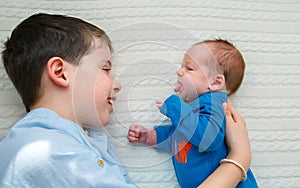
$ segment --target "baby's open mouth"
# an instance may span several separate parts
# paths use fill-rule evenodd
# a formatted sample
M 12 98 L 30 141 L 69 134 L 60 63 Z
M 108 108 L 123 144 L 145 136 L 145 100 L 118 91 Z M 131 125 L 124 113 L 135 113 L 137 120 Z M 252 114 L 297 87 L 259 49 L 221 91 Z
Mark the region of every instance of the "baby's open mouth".
M 182 88 L 182 84 L 179 82 L 177 82 L 174 89 L 175 92 L 180 92 L 181 88 Z

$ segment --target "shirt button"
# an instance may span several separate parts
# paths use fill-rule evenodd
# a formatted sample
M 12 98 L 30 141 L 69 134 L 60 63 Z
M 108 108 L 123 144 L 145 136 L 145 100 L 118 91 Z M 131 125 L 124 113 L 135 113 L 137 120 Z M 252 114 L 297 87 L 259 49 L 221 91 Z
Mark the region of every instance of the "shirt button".
M 84 130 L 84 132 L 85 132 L 88 137 L 89 135 L 89 134 L 88 130 Z
M 100 158 L 97 162 L 100 167 L 103 167 L 104 165 L 104 161 L 101 159 Z

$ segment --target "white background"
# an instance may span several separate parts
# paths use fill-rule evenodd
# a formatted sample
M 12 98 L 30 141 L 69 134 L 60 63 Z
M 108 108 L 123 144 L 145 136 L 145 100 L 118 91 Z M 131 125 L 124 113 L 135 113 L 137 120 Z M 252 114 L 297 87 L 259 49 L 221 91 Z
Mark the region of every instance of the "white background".
M 4 41 L 10 34 L 13 28 L 23 19 L 34 13 L 42 12 L 64 14 L 79 17 L 96 25 L 105 30 L 111 38 L 115 51 L 113 60 L 114 66 L 114 74 L 123 87 L 115 107 L 115 112 L 112 116 L 111 124 L 106 129 L 107 133 L 117 149 L 133 180 L 141 187 L 178 187 L 169 155 L 158 153 L 152 149 L 143 146 L 133 147 L 127 142 L 126 135 L 128 126 L 133 123 L 142 123 L 149 127 L 162 123 L 165 119 L 158 112 L 155 106 L 155 99 L 164 98 L 172 93 L 172 88 L 176 79 L 175 70 L 179 67 L 184 52 L 190 45 L 203 39 L 220 37 L 232 41 L 243 54 L 246 62 L 245 77 L 240 90 L 230 99 L 247 121 L 253 154 L 252 169 L 261 187 L 271 188 L 282 187 L 300 187 L 300 9 L 300 1 L 296 0 L 250 0 L 242 1 L 234 0 L 228 1 L 182 0 L 148 0 L 80 1 L 76 0 L 54 1 L 5 1 L 1 0 L 0 5 L 0 40 Z M 7 76 L 1 62 L 0 69 L 0 138 L 2 138 L 12 125 L 25 114 L 21 101 Z

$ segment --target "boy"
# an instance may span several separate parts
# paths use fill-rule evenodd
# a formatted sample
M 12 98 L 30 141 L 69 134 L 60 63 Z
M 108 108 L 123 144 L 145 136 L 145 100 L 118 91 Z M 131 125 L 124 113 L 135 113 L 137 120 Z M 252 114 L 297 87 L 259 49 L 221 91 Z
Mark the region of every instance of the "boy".
M 5 69 L 21 97 L 28 113 L 25 117 L 15 124 L 7 135 L 0 143 L 0 187 L 124 187 L 131 188 L 136 186 L 128 176 L 125 168 L 121 164 L 113 147 L 108 141 L 106 135 L 92 129 L 104 126 L 109 123 L 110 114 L 113 110 L 113 103 L 116 99 L 116 93 L 120 92 L 121 86 L 110 74 L 111 66 L 111 43 L 107 35 L 99 28 L 80 19 L 59 15 L 37 14 L 31 16 L 20 23 L 13 31 L 10 38 L 6 42 L 2 56 Z
M 184 57 L 181 68 L 177 72 L 178 80 L 175 89 L 179 96 L 173 95 L 163 101 L 157 101 L 157 105 L 162 113 L 171 119 L 172 125 L 164 126 L 158 126 L 153 130 L 147 129 L 140 125 L 134 125 L 130 126 L 128 134 L 128 140 L 133 143 L 140 142 L 150 145 L 156 145 L 158 151 L 162 151 L 169 152 L 173 154 L 172 158 L 177 178 L 181 187 L 196 187 L 208 177 L 218 166 L 221 160 L 226 157 L 227 153 L 226 145 L 224 140 L 225 132 L 225 115 L 221 105 L 227 100 L 227 90 L 229 95 L 235 92 L 239 87 L 242 82 L 245 64 L 240 52 L 229 42 L 222 40 L 208 40 L 194 45 L 188 50 Z M 237 187 L 258 187 L 250 169 L 247 173 L 248 179 L 240 183 Z

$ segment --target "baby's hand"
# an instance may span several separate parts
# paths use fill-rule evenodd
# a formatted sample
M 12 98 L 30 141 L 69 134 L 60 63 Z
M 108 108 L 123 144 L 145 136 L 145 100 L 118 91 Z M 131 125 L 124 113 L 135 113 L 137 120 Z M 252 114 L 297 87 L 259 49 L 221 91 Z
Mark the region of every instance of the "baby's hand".
M 144 143 L 150 145 L 155 145 L 156 143 L 156 131 L 154 130 L 148 129 L 141 125 L 134 124 L 129 127 L 127 138 L 128 138 L 129 142 L 134 143 Z
M 156 102 L 156 106 L 160 109 L 163 104 L 164 104 L 164 100 L 157 100 Z
M 146 141 L 146 137 L 147 137 L 146 135 L 147 129 L 141 125 L 134 124 L 129 127 L 127 138 L 128 138 L 129 142 L 134 143 L 138 143 L 140 142 L 145 143 Z

